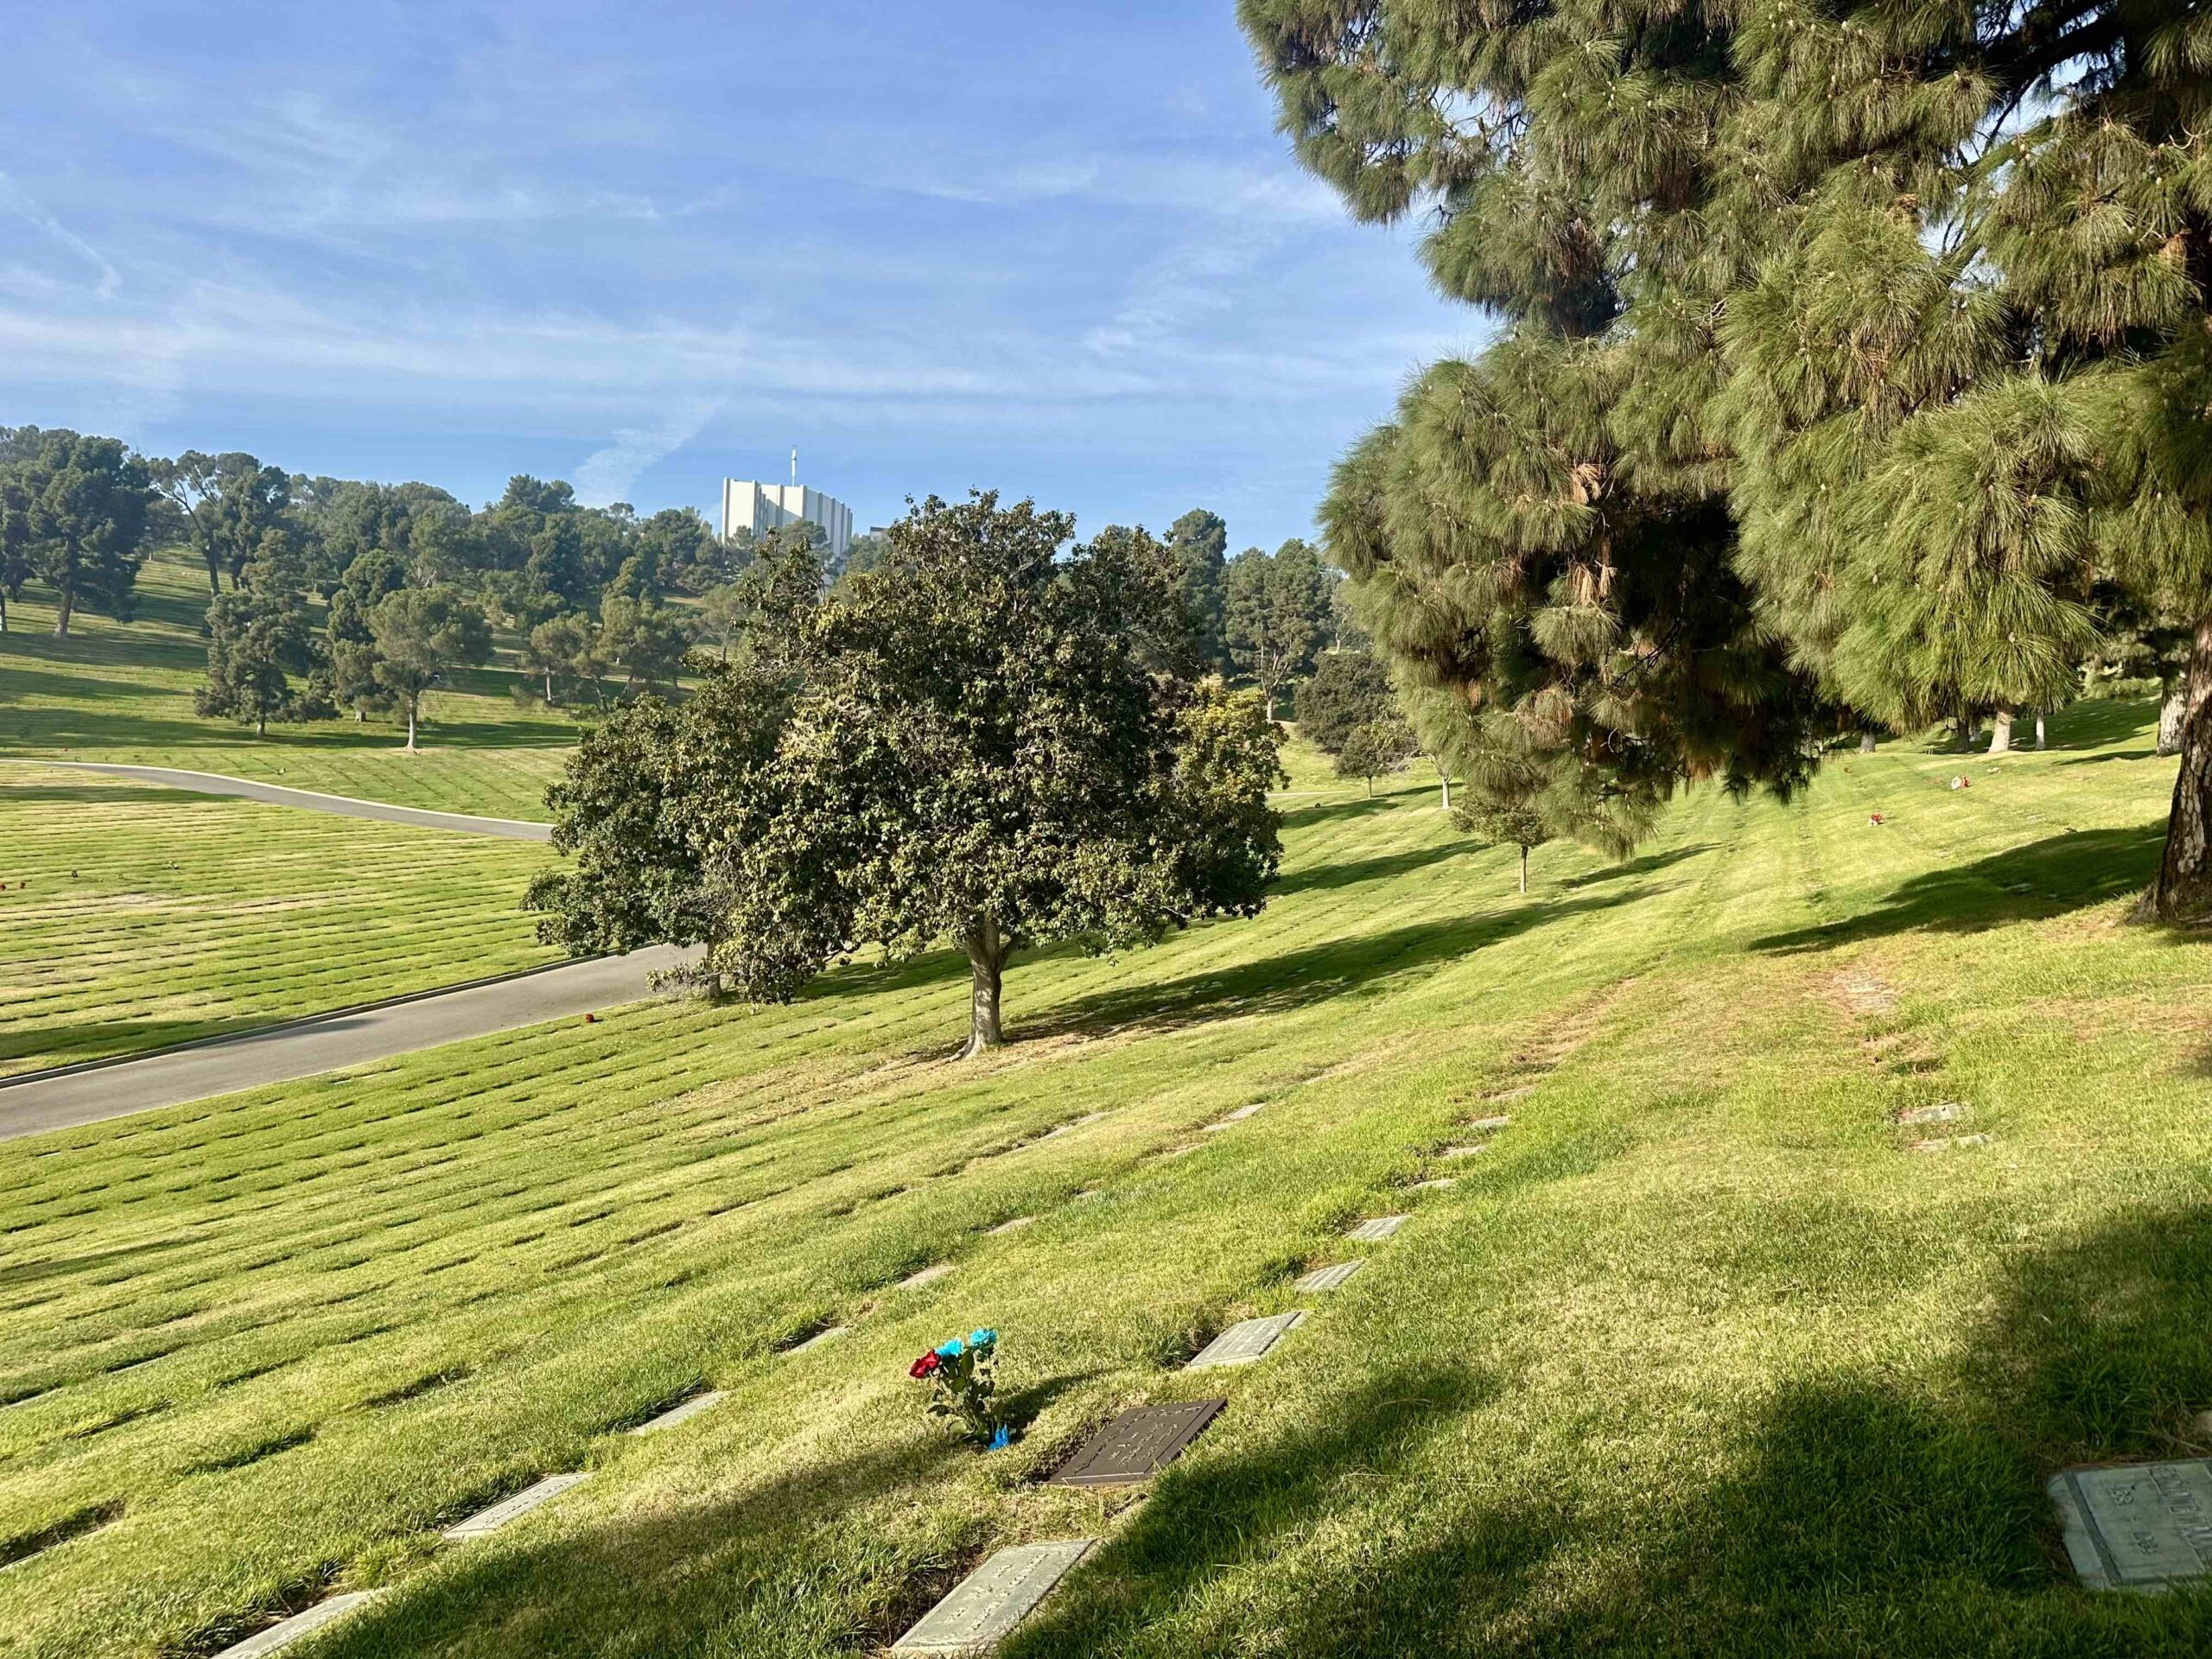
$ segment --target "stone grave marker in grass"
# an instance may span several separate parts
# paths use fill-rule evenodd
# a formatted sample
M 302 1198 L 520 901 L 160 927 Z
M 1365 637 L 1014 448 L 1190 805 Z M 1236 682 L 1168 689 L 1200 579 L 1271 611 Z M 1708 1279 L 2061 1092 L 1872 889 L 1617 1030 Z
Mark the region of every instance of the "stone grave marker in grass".
M 1185 1370 L 1201 1370 L 1255 1363 L 1268 1354 L 1287 1333 L 1305 1319 L 1304 1311 L 1294 1311 L 1285 1313 L 1242 1321 L 1222 1332 L 1185 1366 Z
M 1347 1236 L 1350 1239 L 1361 1242 L 1379 1242 L 1391 1238 L 1410 1217 L 1402 1214 L 1372 1218 L 1363 1221 Z
M 722 1390 L 709 1390 L 681 1402 L 626 1431 L 632 1435 L 642 1435 L 677 1427 L 719 1405 L 726 1396 Z
M 1458 1160 L 1478 1155 L 1485 1150 L 1484 1146 L 1478 1143 L 1451 1146 L 1445 1147 L 1437 1155 L 1445 1160 Z
M 1948 1122 L 1955 1121 L 1963 1115 L 1966 1107 L 1960 1102 L 1947 1102 L 1908 1109 L 1899 1114 L 1898 1121 L 1901 1124 L 1914 1125 L 1935 1122 Z
M 1205 1132 L 1217 1132 L 1227 1128 L 1237 1122 L 1247 1120 L 1262 1109 L 1262 1103 L 1252 1103 L 1227 1114 L 1219 1120 L 1205 1126 Z
M 376 1590 L 347 1592 L 327 1598 L 311 1607 L 219 1652 L 214 1659 L 262 1659 L 334 1623 L 383 1592 Z
M 988 1235 L 995 1236 L 1010 1233 L 1035 1224 L 1036 1217 L 1024 1216 L 1011 1218 L 988 1230 Z
M 1480 1131 L 1491 1131 L 1509 1127 L 1514 1121 L 1510 1115 L 1491 1115 L 1469 1121 L 1465 1127 L 1471 1130 Z
M 805 1352 L 848 1333 L 849 1328 L 842 1325 L 830 1325 L 814 1333 L 791 1348 L 788 1351 L 794 1354 Z
M 2203 1577 L 2212 1570 L 2212 1460 L 2194 1459 L 2123 1466 L 2088 1466 L 2065 1470 L 2048 1482 L 2047 1489 L 2060 1511 L 2067 1553 L 2082 1580 L 2093 1587 L 2155 1593 L 2179 1581 Z
M 1913 1142 L 1909 1150 L 1926 1154 L 1938 1154 L 1955 1148 L 1969 1148 L 1989 1145 L 1992 1136 L 1978 1133 L 1952 1137 L 1928 1139 Z
M 1316 1268 L 1296 1281 L 1294 1288 L 1302 1293 L 1329 1291 L 1341 1286 L 1364 1267 L 1364 1259 L 1361 1258 Z
M 1228 1404 L 1223 1397 L 1196 1402 L 1139 1408 L 1122 1414 L 1096 1432 L 1046 1484 L 1081 1488 L 1102 1488 L 1141 1483 L 1180 1454 Z
M 942 1262 L 926 1266 L 899 1282 L 895 1288 L 904 1290 L 922 1287 L 946 1277 L 955 1270 L 952 1263 Z
M 1412 1184 L 1412 1190 L 1437 1190 L 1446 1189 L 1455 1185 L 1457 1178 L 1446 1176 L 1425 1179 Z
M 510 1497 L 492 1505 L 444 1529 L 442 1535 L 449 1541 L 467 1541 L 493 1533 L 519 1519 L 589 1477 L 586 1471 L 575 1471 L 549 1476 Z
M 1082 1539 L 1011 1547 L 999 1550 L 952 1590 L 889 1649 L 892 1654 L 931 1655 L 970 1655 L 988 1652 L 1045 1599 L 1063 1577 L 1095 1547 L 1096 1540 Z

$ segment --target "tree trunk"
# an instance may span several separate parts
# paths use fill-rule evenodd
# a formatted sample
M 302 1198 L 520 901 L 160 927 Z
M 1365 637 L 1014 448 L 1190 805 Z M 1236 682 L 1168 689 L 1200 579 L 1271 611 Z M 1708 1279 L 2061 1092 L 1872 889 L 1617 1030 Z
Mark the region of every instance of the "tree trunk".
M 971 1034 L 959 1058 L 970 1059 L 1001 1045 L 1001 1001 L 1003 969 L 1011 948 L 993 917 L 979 918 L 963 941 L 971 965 Z
M 73 594 L 72 588 L 65 584 L 58 588 L 58 602 L 57 615 L 54 633 L 56 638 L 67 637 L 73 608 Z
M 1441 810 L 1448 814 L 1452 809 L 1451 781 L 1447 773 L 1440 773 L 1441 794 Z
M 2035 716 L 2035 747 L 2039 753 L 2047 748 L 2045 712 L 2038 709 Z
M 408 734 L 405 747 L 407 752 L 412 753 L 416 750 L 417 698 L 410 696 L 407 701 Z
M 2212 613 L 2198 619 L 2186 685 L 2185 706 L 2177 740 L 2180 758 L 2160 869 L 2135 912 L 2141 918 L 2180 923 L 2201 922 L 2212 918 Z
M 2011 704 L 2000 704 L 1994 714 L 1991 738 L 1987 751 L 1991 754 L 2005 753 L 2011 751 L 2014 710 Z
M 1529 849 L 1525 845 L 1519 847 L 1519 892 L 1525 896 L 1528 889 L 1528 873 Z
M 546 702 L 549 708 L 554 706 L 555 702 L 551 671 L 548 668 L 545 671 L 544 679 L 544 694 Z
M 2180 752 L 2182 727 L 2187 714 L 2191 687 L 2190 675 L 2185 671 L 2175 677 L 2164 696 L 2158 721 L 2156 752 L 2159 756 L 2170 757 Z
M 1875 733 L 1871 730 L 1861 731 L 1859 744 L 1859 753 L 1863 755 L 1876 753 L 1877 740 Z
M 256 735 L 257 739 L 265 738 L 266 721 L 266 709 L 257 706 Z
M 1276 693 L 1272 690 L 1268 690 L 1264 692 L 1265 701 L 1265 717 L 1271 725 L 1275 721 L 1276 709 Z
M 1973 738 L 1972 724 L 1967 715 L 1962 713 L 1954 717 L 1953 727 L 1953 740 L 1960 747 L 1966 747 L 1971 744 Z
M 365 724 L 365 709 L 356 703 L 356 716 L 357 723 Z

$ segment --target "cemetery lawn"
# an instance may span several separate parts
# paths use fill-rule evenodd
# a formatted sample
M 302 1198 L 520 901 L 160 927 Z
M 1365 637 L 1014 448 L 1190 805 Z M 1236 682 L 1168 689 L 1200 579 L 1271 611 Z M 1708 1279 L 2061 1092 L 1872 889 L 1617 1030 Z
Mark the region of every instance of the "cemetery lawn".
M 31 764 L 0 763 L 0 1075 L 122 1054 L 560 960 L 565 953 L 538 943 L 520 898 L 531 876 L 553 856 L 543 846 L 338 817 Z
M 209 596 L 203 567 L 174 550 L 150 561 L 141 572 L 136 618 L 127 625 L 79 612 L 67 639 L 52 637 L 53 609 L 36 586 L 9 607 L 10 632 L 0 634 L 0 758 L 108 761 L 181 767 L 417 807 L 501 817 L 546 819 L 543 789 L 557 774 L 580 727 L 566 712 L 524 707 L 514 696 L 513 640 L 502 634 L 494 662 L 430 693 L 417 753 L 404 751 L 404 729 L 386 718 L 274 725 L 258 740 L 249 727 L 196 714 L 192 694 L 204 679 L 204 616 Z
M 0 1655 L 202 1655 L 333 1588 L 391 1592 L 293 1652 L 304 1656 L 852 1656 L 894 1637 L 993 1547 L 1088 1535 L 1105 1541 L 1002 1650 L 1008 1655 L 2188 1655 L 2212 1649 L 2212 1594 L 2099 1595 L 2073 1584 L 2042 1485 L 2069 1463 L 2206 1453 L 2192 1414 L 2212 1405 L 2212 1027 L 2203 943 L 2122 924 L 2157 855 L 2171 766 L 2151 757 L 2151 709 L 2105 702 L 2054 720 L 2057 751 L 1992 762 L 1903 744 L 1835 761 L 1793 806 L 1693 792 L 1632 861 L 1546 847 L 1522 899 L 1510 850 L 1470 849 L 1412 781 L 1373 800 L 1301 777 L 1283 887 L 1262 919 L 1205 928 L 1116 962 L 1029 958 L 1007 976 L 1008 1050 L 961 1066 L 966 970 L 951 957 L 836 974 L 792 1007 L 754 1012 L 664 1003 L 0 1147 Z M 1116 1409 L 1223 1395 L 1229 1408 L 1141 1502 L 1036 1482 Z M 925 1423 L 906 1365 L 925 1347 L 981 1325 L 999 1330 L 1016 1446 L 979 1457 Z M 1303 1306 L 1310 1316 L 1258 1365 L 1185 1376 L 1179 1365 L 1230 1321 Z M 493 1538 L 442 1547 L 436 1529 L 548 1473 L 582 1468 L 591 1479 Z M 702 1387 L 728 1398 L 679 1427 L 642 1438 L 618 1432 Z M 1370 1264 L 1339 1290 L 1300 1296 L 1297 1274 L 1357 1253 Z M 1346 1243 L 1361 1217 L 1411 1213 L 1387 1243 Z M 1955 1121 L 1907 1128 L 1902 1111 L 1950 1103 Z

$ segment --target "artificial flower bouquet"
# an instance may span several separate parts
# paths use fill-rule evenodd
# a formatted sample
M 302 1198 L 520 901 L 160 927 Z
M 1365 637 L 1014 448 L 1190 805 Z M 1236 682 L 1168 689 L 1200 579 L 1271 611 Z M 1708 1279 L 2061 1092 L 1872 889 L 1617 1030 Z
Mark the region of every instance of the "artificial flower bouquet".
M 997 1420 L 995 1402 L 997 1333 L 992 1329 L 976 1329 L 964 1339 L 956 1337 L 919 1357 L 910 1367 L 910 1376 L 931 1384 L 931 1395 L 927 1409 L 933 1417 L 959 1420 L 970 1437 L 993 1450 L 1008 1444 L 1008 1429 Z

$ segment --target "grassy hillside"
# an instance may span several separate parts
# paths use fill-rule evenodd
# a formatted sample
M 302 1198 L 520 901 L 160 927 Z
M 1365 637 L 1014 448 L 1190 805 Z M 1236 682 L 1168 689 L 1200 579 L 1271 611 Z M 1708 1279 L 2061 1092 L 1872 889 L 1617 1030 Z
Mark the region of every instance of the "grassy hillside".
M 505 639 L 493 664 L 463 673 L 428 698 L 423 753 L 405 753 L 404 728 L 385 719 L 274 726 L 263 740 L 238 723 L 201 717 L 193 710 L 193 692 L 204 677 L 203 620 L 208 595 L 203 568 L 171 554 L 149 562 L 140 575 L 136 619 L 127 625 L 79 612 L 66 640 L 51 636 L 52 612 L 35 587 L 10 612 L 10 632 L 0 638 L 0 758 L 91 759 L 179 766 L 416 806 L 514 817 L 544 817 L 543 794 L 579 728 L 564 713 L 528 709 L 515 701 L 512 641 Z
M 0 1074 L 128 1052 L 557 959 L 562 953 L 539 944 L 519 900 L 529 879 L 551 857 L 546 848 L 264 805 L 34 765 L 0 764 Z
M 1106 1538 L 1008 1654 L 2197 1654 L 2212 1640 L 2212 1595 L 2095 1596 L 2070 1583 L 2041 1482 L 2067 1462 L 2202 1451 L 2190 1414 L 2212 1403 L 2212 1251 L 2203 946 L 2120 922 L 2154 858 L 2168 779 L 2142 707 L 2093 705 L 2054 723 L 2063 750 L 1993 764 L 1903 748 L 1837 764 L 1792 807 L 1693 794 L 1626 865 L 1546 848 L 1523 901 L 1505 852 L 1467 850 L 1421 789 L 1368 802 L 1339 787 L 1299 798 L 1284 887 L 1262 919 L 1205 929 L 1119 962 L 1030 961 L 1008 976 L 1014 1046 L 987 1064 L 954 1065 L 966 976 L 950 958 L 836 976 L 792 1008 L 752 1013 L 665 1004 L 0 1148 L 0 1654 L 198 1654 L 332 1586 L 395 1589 L 302 1654 L 849 1655 L 899 1630 L 957 1573 L 1000 1542 L 1086 1535 Z M 1149 1495 L 1071 1496 L 1033 1480 L 1120 1406 L 1220 1393 L 1229 1410 Z M 954 1448 L 925 1423 L 906 1363 L 929 1343 L 992 1324 L 1025 1437 L 988 1458 Z M 440 1547 L 436 1526 L 550 1471 L 583 1466 L 593 1480 L 490 1541 Z M 1302 1305 L 1312 1317 L 1259 1366 L 1186 1377 L 1180 1363 L 1230 1319 Z M 640 1440 L 615 1432 L 703 1384 L 731 1397 L 681 1429 Z M 1292 1291 L 1302 1268 L 1362 1253 L 1367 1270 L 1325 1297 Z M 1347 1242 L 1357 1217 L 1406 1210 L 1413 1221 L 1387 1244 Z M 1899 1114 L 1941 1104 L 1955 1121 L 1913 1128 Z

